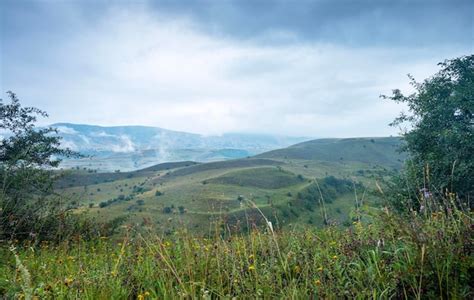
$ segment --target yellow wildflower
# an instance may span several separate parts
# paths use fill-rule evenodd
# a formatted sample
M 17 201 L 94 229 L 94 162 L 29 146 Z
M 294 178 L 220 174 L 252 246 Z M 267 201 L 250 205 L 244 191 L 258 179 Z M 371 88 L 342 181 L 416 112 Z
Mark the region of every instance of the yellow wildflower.
M 339 257 L 336 255 L 335 255 L 331 258 L 335 260 Z
M 71 285 L 73 282 L 75 280 L 69 277 L 66 277 L 64 280 L 64 284 L 67 286 Z
M 318 279 L 316 280 L 315 281 L 315 285 L 319 285 L 317 286 L 321 285 L 321 281 Z
M 317 267 L 317 271 L 322 272 L 323 271 L 323 267 L 321 265 L 318 269 Z
M 145 298 L 146 297 L 142 294 L 140 294 L 137 296 L 137 300 L 144 300 Z
M 254 271 L 256 269 L 255 265 L 251 264 L 253 265 L 250 265 L 248 269 L 250 270 L 248 271 Z

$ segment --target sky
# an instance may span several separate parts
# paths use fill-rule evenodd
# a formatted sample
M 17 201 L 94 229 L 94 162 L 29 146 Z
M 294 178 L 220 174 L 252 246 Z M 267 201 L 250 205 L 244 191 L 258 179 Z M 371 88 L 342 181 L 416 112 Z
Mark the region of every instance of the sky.
M 52 0 L 48 1 L 2 0 L 0 6 L 0 91 L 3 99 L 7 100 L 6 91 L 14 91 L 24 105 L 39 107 L 51 115 L 39 124 L 63 122 L 104 125 L 145 125 L 215 136 L 227 132 L 265 133 L 280 135 L 322 137 L 385 136 L 398 134 L 400 129 L 387 126 L 405 107 L 378 97 L 396 88 L 412 93 L 407 73 L 421 81 L 438 71 L 438 61 L 474 53 L 474 2 L 457 0 L 366 1 L 362 0 L 314 0 L 272 1 L 266 0 L 150 1 Z

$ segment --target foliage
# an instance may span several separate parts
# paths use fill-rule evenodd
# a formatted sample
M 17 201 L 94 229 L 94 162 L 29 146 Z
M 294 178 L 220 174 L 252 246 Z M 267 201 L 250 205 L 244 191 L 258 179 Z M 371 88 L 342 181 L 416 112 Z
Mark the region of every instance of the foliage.
M 45 112 L 33 107 L 22 107 L 18 99 L 14 93 L 8 92 L 10 103 L 5 103 L 0 98 L 0 129 L 5 136 L 0 141 L 0 237 L 21 239 L 32 235 L 43 234 L 50 234 L 51 227 L 56 225 L 62 218 L 53 218 L 64 214 L 61 198 L 51 196 L 54 173 L 49 168 L 57 167 L 60 161 L 59 157 L 75 155 L 72 151 L 60 148 L 60 141 L 54 128 L 40 128 L 34 127 L 38 117 L 48 117 Z
M 410 154 L 410 161 L 405 169 L 404 178 L 400 179 L 404 193 L 400 197 L 409 198 L 415 203 L 421 189 L 427 189 L 429 193 L 441 195 L 455 190 L 460 200 L 471 201 L 474 197 L 474 55 L 469 55 L 439 63 L 441 70 L 433 76 L 420 83 L 415 81 L 410 75 L 411 83 L 415 90 L 413 94 L 406 96 L 399 89 L 393 90 L 392 96 L 383 96 L 381 97 L 408 105 L 410 114 L 403 113 L 390 125 L 397 126 L 407 123 L 412 127 L 403 136 L 406 143 L 403 149 Z M 411 181 L 415 178 L 421 178 L 421 181 Z M 395 185 L 398 190 L 400 185 Z
M 40 245 L 18 244 L 15 249 L 0 248 L 0 296 L 7 298 L 21 298 L 27 295 L 53 299 L 114 299 L 239 298 L 279 298 L 292 299 L 315 298 L 470 298 L 474 297 L 472 248 L 468 246 L 471 238 L 472 214 L 455 209 L 449 212 L 439 211 L 426 216 L 413 213 L 409 220 L 387 210 L 376 215 L 372 224 L 356 222 L 348 229 L 332 227 L 299 231 L 272 231 L 271 227 L 255 229 L 247 233 L 223 237 L 219 235 L 208 238 L 194 236 L 182 231 L 159 237 L 149 223 L 149 233 L 138 233 L 131 227 L 125 230 L 120 241 L 101 238 L 90 241 L 78 240 L 57 245 L 45 242 Z
M 333 176 L 328 176 L 309 185 L 300 192 L 298 194 L 298 199 L 317 204 L 321 201 L 325 202 L 330 203 L 339 196 L 350 192 L 354 192 L 354 189 L 360 188 L 363 186 L 359 183 L 353 183 L 352 181 L 345 179 L 339 179 Z

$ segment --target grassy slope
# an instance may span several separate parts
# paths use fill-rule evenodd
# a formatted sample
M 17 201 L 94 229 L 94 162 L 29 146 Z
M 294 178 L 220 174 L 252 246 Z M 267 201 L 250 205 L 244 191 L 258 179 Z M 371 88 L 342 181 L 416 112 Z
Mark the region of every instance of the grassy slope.
M 154 233 L 138 234 L 131 229 L 120 241 L 111 242 L 106 239 L 84 241 L 79 238 L 59 244 L 18 245 L 14 248 L 0 247 L 0 297 L 7 299 L 66 299 L 239 299 L 320 299 L 472 299 L 474 294 L 472 269 L 474 265 L 470 248 L 472 216 L 453 209 L 449 214 L 434 212 L 425 216 L 414 214 L 407 218 L 386 212 L 378 215 L 371 224 L 356 223 L 347 229 L 328 227 L 318 230 L 296 230 L 272 232 L 261 227 L 243 235 L 218 235 L 207 238 L 190 235 L 182 230 L 168 236 L 155 235 L 153 227 L 148 228 Z
M 127 222 L 135 224 L 143 222 L 143 218 L 148 218 L 164 230 L 171 231 L 184 225 L 190 229 L 202 233 L 208 232 L 209 222 L 216 218 L 226 217 L 233 224 L 256 213 L 247 200 L 253 201 L 269 217 L 281 224 L 300 223 L 322 225 L 322 207 L 316 203 L 303 205 L 295 200 L 299 192 L 309 185 L 311 180 L 331 175 L 340 178 L 347 178 L 362 182 L 369 189 L 374 188 L 374 179 L 388 174 L 390 168 L 398 168 L 400 158 L 394 150 L 398 139 L 393 138 L 375 139 L 320 140 L 299 144 L 285 149 L 269 152 L 254 158 L 243 159 L 194 165 L 190 162 L 163 164 L 135 172 L 121 173 L 78 174 L 67 177 L 58 185 L 63 193 L 68 195 L 79 203 L 80 209 L 103 220 L 127 215 Z M 340 195 L 324 206 L 331 220 L 340 223 L 348 222 L 354 211 L 355 193 Z M 359 189 L 356 193 L 364 201 L 369 203 L 375 199 L 363 190 Z M 98 207 L 99 203 L 119 197 L 122 194 L 127 200 L 116 201 L 103 208 Z M 367 162 L 366 156 L 372 159 L 377 163 Z M 164 213 L 164 208 L 169 208 L 170 213 Z M 339 159 L 342 152 L 346 159 Z M 88 209 L 89 203 L 94 206 Z
M 400 167 L 402 157 L 396 152 L 400 145 L 400 139 L 397 137 L 391 137 L 389 138 L 358 138 L 336 139 L 321 139 L 305 142 L 291 146 L 287 148 L 272 151 L 261 154 L 257 156 L 262 158 L 281 159 L 293 159 L 314 160 L 330 162 L 341 161 L 353 161 L 376 165 L 395 168 Z

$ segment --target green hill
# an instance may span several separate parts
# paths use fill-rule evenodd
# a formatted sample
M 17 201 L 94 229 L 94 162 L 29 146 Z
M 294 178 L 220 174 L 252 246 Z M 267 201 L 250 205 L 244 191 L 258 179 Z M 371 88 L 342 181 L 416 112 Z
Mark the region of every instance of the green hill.
M 401 144 L 401 139 L 397 137 L 385 137 L 383 138 L 357 138 L 335 139 L 319 139 L 301 143 L 283 149 L 275 150 L 258 155 L 255 157 L 274 159 L 291 159 L 314 160 L 331 162 L 340 161 L 351 161 L 382 165 L 382 166 L 399 168 L 405 156 L 397 152 Z
M 208 232 L 210 222 L 223 217 L 229 224 L 238 224 L 243 220 L 259 220 L 260 214 L 253 206 L 254 202 L 268 217 L 283 225 L 292 223 L 321 225 L 324 221 L 323 209 L 332 223 L 348 224 L 360 208 L 356 202 L 363 203 L 367 208 L 377 204 L 378 199 L 368 192 L 375 187 L 375 180 L 380 182 L 396 168 L 400 167 L 403 156 L 396 151 L 401 142 L 399 138 L 359 138 L 355 139 L 326 139 L 310 141 L 249 158 L 207 163 L 182 162 L 161 164 L 133 172 L 92 173 L 82 170 L 73 170 L 58 182 L 57 189 L 71 200 L 75 209 L 103 220 L 122 218 L 128 223 L 138 224 L 146 219 L 156 224 L 165 231 L 184 226 L 193 231 Z

